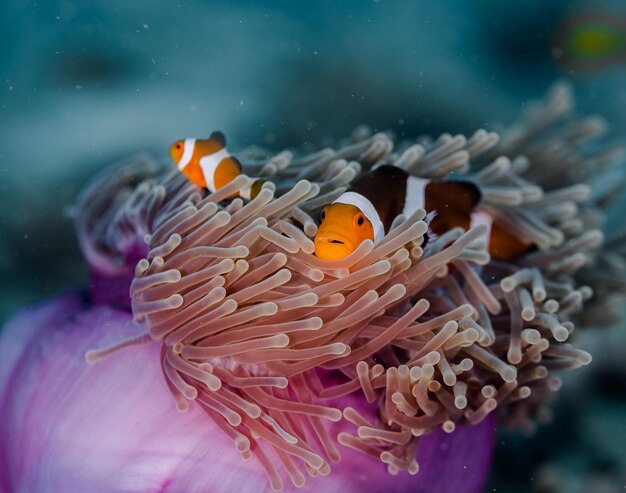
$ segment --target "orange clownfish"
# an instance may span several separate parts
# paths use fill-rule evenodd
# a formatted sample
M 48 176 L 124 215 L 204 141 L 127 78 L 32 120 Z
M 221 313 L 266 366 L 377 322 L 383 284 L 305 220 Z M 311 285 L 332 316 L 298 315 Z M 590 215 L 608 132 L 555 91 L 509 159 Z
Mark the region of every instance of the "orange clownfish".
M 212 133 L 208 139 L 201 139 L 189 138 L 177 141 L 170 147 L 170 154 L 179 169 L 188 179 L 199 187 L 205 188 L 214 193 L 240 175 L 242 171 L 241 165 L 237 158 L 233 156 L 227 151 L 225 137 L 221 132 L 217 131 Z M 263 183 L 261 180 L 255 180 L 250 187 L 241 191 L 241 196 L 247 199 L 254 198 L 260 190 Z
M 395 217 L 402 214 L 408 217 L 419 208 L 425 209 L 431 216 L 429 227 L 434 234 L 439 235 L 455 227 L 460 227 L 466 230 L 470 227 L 472 212 L 481 199 L 480 191 L 476 185 L 467 181 L 432 181 L 412 176 L 402 169 L 391 165 L 382 165 L 364 175 L 354 182 L 350 188 L 331 204 L 325 207 L 321 217 L 322 221 L 314 240 L 316 256 L 324 260 L 334 260 L 343 258 L 353 252 L 363 240 L 368 239 L 378 242 L 388 232 Z
M 522 238 L 508 230 L 489 214 L 483 211 L 478 211 L 471 214 L 471 227 L 475 226 L 479 224 L 485 224 L 489 227 L 484 239 L 487 243 L 487 249 L 492 260 L 504 262 L 510 262 L 519 257 L 536 249 L 536 246 L 529 241 Z

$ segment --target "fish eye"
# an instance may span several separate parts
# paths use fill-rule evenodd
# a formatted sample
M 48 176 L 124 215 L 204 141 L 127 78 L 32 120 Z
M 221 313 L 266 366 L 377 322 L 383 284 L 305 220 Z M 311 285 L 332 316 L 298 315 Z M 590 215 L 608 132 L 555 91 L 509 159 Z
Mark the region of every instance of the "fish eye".
M 181 144 L 176 144 L 176 149 L 181 149 Z
M 357 217 L 356 222 L 358 226 L 362 226 L 364 223 L 365 219 L 362 214 L 359 214 Z
M 324 221 L 326 216 L 325 211 L 325 209 L 323 209 L 321 213 L 321 220 Z

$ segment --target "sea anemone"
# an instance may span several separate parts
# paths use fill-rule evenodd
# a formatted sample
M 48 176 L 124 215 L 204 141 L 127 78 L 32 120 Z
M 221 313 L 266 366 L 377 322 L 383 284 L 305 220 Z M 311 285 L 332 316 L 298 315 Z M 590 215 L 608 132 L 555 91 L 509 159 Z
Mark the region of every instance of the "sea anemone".
M 570 87 L 563 82 L 553 86 L 542 101 L 531 105 L 510 128 L 505 131 L 500 142 L 490 154 L 491 158 L 497 155 L 518 156 L 510 165 L 518 176 L 526 177 L 547 192 L 543 200 L 530 204 L 535 209 L 545 208 L 540 214 L 557 220 L 566 238 L 593 238 L 597 243 L 599 231 L 606 226 L 608 214 L 617 207 L 626 179 L 623 168 L 625 152 L 623 144 L 603 140 L 608 130 L 608 123 L 599 115 L 575 116 L 575 106 Z M 571 286 L 589 286 L 594 294 L 586 300 L 584 309 L 571 314 L 578 326 L 604 328 L 618 324 L 622 319 L 621 308 L 626 298 L 626 230 L 620 225 L 608 229 L 601 248 L 570 249 L 566 254 L 578 254 L 571 260 L 580 266 L 571 270 Z M 506 182 L 509 178 L 506 173 L 493 181 Z M 551 255 L 558 255 L 563 250 L 555 250 Z
M 238 153 L 246 172 L 216 193 L 207 194 L 164 165 L 141 156 L 102 174 L 84 191 L 73 210 L 81 245 L 92 268 L 92 301 L 131 307 L 137 331 L 132 337 L 86 352 L 87 362 L 96 363 L 125 349 L 127 354 L 156 346 L 163 379 L 179 412 L 204 412 L 214 427 L 224 433 L 243 460 L 253 458 L 262 466 L 273 490 L 282 490 L 286 476 L 296 488 L 305 485 L 305 476 L 326 476 L 341 468 L 342 454 L 352 458 L 354 451 L 382 462 L 392 476 L 417 475 L 415 485 L 429 474 L 423 467 L 433 467 L 424 452 L 434 439 L 483 422 L 497 411 L 501 423 L 529 428 L 550 413 L 546 404 L 562 382 L 553 372 L 577 368 L 592 361 L 589 354 L 568 343 L 584 305 L 593 295 L 592 286 L 580 284 L 583 269 L 600 256 L 603 234 L 580 217 L 590 190 L 586 184 L 549 189 L 534 176 L 533 166 L 547 155 L 541 141 L 557 121 L 546 117 L 568 92 L 559 85 L 525 126 L 515 127 L 501 139 L 497 133 L 478 130 L 470 137 L 448 135 L 394 143 L 392 135 L 359 128 L 346 142 L 304 156 L 287 151 L 272 156 L 257 148 Z M 466 231 L 454 229 L 425 243 L 425 211 L 397 218 L 382 242 L 365 241 L 345 259 L 326 262 L 315 257 L 313 244 L 320 208 L 340 195 L 355 177 L 381 163 L 394 164 L 417 176 L 443 178 L 465 174 L 482 188 L 482 208 L 537 248 L 509 264 L 490 261 L 484 239 L 487 229 L 483 224 Z M 567 127 L 560 152 L 573 152 L 591 133 L 582 122 Z M 229 199 L 259 175 L 268 181 L 254 200 Z M 576 154 L 585 163 L 594 156 Z
M 256 461 L 244 462 L 228 437 L 209 423 L 200 406 L 192 405 L 186 413 L 180 414 L 171 402 L 161 369 L 159 343 L 147 344 L 119 354 L 96 365 L 86 365 L 83 354 L 90 348 L 136 334 L 138 329 L 128 312 L 103 304 L 92 304 L 83 294 L 70 293 L 18 314 L 6 327 L 0 347 L 0 456 L 0 491 L 7 492 L 149 492 L 222 493 L 272 491 Z M 316 478 L 310 485 L 330 493 L 367 491 L 380 492 L 413 490 L 426 492 L 479 491 L 488 473 L 493 441 L 493 422 L 488 420 L 478 426 L 460 427 L 452 434 L 433 433 L 419 443 L 417 454 L 423 469 L 418 476 L 402 475 L 391 482 L 384 467 L 374 467 L 357 452 L 343 449 L 341 463 L 333 466 L 332 474 Z M 358 398 L 344 399 L 343 403 L 362 410 L 363 404 Z M 345 423 L 332 423 L 332 435 L 347 427 Z

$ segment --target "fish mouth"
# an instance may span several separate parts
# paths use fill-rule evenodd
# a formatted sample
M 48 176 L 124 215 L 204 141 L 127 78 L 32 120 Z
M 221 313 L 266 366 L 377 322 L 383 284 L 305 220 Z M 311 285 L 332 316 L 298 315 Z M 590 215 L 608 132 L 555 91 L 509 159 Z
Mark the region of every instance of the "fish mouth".
M 345 245 L 345 242 L 337 239 L 331 238 L 323 238 L 318 241 L 331 244 L 336 244 Z
M 323 234 L 319 235 L 315 238 L 315 242 L 319 242 L 320 244 L 337 245 L 342 245 L 348 247 L 352 247 L 352 242 L 345 237 L 341 235 L 337 234 Z
M 354 249 L 352 242 L 340 235 L 332 234 L 328 235 L 324 234 L 316 237 L 314 242 L 315 246 L 315 253 L 319 258 L 327 260 L 334 260 L 342 258 L 350 254 Z

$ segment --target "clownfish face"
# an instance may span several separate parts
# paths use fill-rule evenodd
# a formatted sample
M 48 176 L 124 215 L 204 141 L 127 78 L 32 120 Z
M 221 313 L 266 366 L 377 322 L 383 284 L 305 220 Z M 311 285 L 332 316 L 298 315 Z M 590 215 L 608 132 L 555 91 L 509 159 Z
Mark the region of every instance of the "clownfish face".
M 318 258 L 325 260 L 336 260 L 344 258 L 351 253 L 366 239 L 374 240 L 374 231 L 371 223 L 365 216 L 360 209 L 355 206 L 341 203 L 334 203 L 324 208 L 321 217 L 322 221 L 314 240 L 315 254 Z
M 170 154 L 173 160 L 176 164 L 178 164 L 183 156 L 185 143 L 184 140 L 177 140 L 170 148 Z

